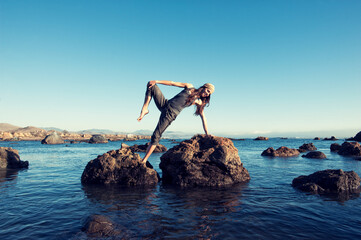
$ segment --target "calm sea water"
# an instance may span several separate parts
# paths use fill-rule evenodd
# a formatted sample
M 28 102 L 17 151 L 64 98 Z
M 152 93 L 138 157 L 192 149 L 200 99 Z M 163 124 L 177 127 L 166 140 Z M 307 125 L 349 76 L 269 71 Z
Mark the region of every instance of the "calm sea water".
M 11 147 L 19 150 L 21 159 L 29 161 L 30 165 L 28 170 L 0 172 L 0 239 L 88 239 L 81 229 L 85 220 L 89 215 L 98 214 L 105 215 L 121 226 L 122 232 L 119 239 L 279 239 L 359 239 L 361 235 L 361 198 L 357 197 L 344 202 L 316 195 L 310 195 L 291 188 L 293 178 L 326 169 L 342 169 L 346 171 L 353 170 L 361 176 L 361 162 L 331 153 L 329 147 L 332 142 L 301 139 L 271 139 L 267 141 L 254 141 L 250 139 L 243 141 L 234 141 L 241 159 L 251 176 L 251 182 L 223 189 L 181 189 L 159 185 L 150 189 L 122 189 L 98 187 L 85 187 L 81 185 L 80 178 L 87 162 L 110 150 L 120 148 L 121 142 L 111 142 L 107 144 L 93 145 L 84 143 L 61 145 L 42 145 L 38 142 L 0 142 L 0 146 Z M 316 147 L 327 155 L 328 159 L 324 160 L 306 159 L 299 157 L 285 159 L 281 158 L 270 159 L 261 156 L 262 151 L 271 146 L 275 148 L 282 146 L 297 148 L 303 144 L 313 142 Z M 161 154 L 153 154 L 149 160 L 160 174 L 159 164 Z M 161 143 L 170 148 L 175 144 L 163 139 Z M 128 144 L 143 144 L 143 141 L 128 142 Z

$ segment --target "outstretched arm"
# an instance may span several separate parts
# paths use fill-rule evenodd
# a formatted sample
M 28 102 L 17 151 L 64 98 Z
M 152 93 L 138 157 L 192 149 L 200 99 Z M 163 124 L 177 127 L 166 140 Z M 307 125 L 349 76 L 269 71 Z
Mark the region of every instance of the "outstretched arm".
M 150 89 L 153 85 L 157 84 L 161 84 L 170 86 L 174 86 L 184 88 L 189 88 L 193 87 L 193 85 L 188 83 L 175 82 L 166 80 L 152 80 L 148 82 L 148 86 Z
M 206 135 L 209 135 L 207 125 L 207 121 L 203 111 L 200 113 L 200 116 L 202 120 L 203 128 L 205 132 Z

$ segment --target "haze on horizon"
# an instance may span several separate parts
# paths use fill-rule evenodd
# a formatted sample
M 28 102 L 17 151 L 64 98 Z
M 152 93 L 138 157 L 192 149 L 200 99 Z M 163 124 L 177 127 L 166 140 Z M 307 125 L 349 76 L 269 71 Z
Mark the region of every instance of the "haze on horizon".
M 157 79 L 192 83 L 197 87 L 206 82 L 212 82 L 216 88 L 206 112 L 210 132 L 214 134 L 248 136 L 265 135 L 270 136 L 351 137 L 361 130 L 360 94 L 361 84 L 361 2 L 356 0 L 343 1 L 339 0 L 297 1 L 280 0 L 270 1 L 257 0 L 253 1 L 103 1 L 18 1 L 2 0 L 0 4 L 0 78 L 3 90 L 0 94 L 1 122 L 20 126 L 55 127 L 72 131 L 88 129 L 107 129 L 123 132 L 133 132 L 141 129 L 154 130 L 159 117 L 159 111 L 151 103 L 150 112 L 140 123 L 136 121 L 142 105 L 147 81 Z M 203 133 L 201 120 L 193 115 L 193 107 L 184 110 L 166 131 Z M 181 90 L 173 87 L 160 86 L 165 96 L 170 99 Z

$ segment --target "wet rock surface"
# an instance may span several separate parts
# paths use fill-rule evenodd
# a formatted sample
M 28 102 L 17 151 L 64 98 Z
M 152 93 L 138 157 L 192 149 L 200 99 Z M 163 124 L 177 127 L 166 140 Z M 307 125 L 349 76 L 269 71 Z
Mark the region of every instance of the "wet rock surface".
M 314 143 L 307 143 L 303 144 L 303 145 L 299 147 L 298 151 L 301 152 L 303 152 L 314 151 L 318 149 L 312 144 Z
M 57 144 L 63 144 L 64 142 L 64 141 L 61 136 L 60 136 L 55 132 L 51 133 L 51 134 L 46 136 L 41 142 L 41 144 L 48 144 L 52 145 Z
M 108 143 L 108 141 L 104 136 L 100 135 L 96 134 L 98 135 L 92 135 L 92 136 L 89 141 L 89 143 L 94 144 Z
M 130 147 L 130 149 L 134 152 L 146 152 L 147 149 L 150 143 L 149 143 L 142 145 L 138 145 L 136 144 Z M 167 150 L 167 149 L 164 145 L 158 144 L 154 150 L 153 152 L 156 153 L 162 152 L 166 152 Z
M 249 181 L 250 177 L 248 171 L 243 166 L 238 154 L 238 150 L 234 147 L 233 143 L 230 139 L 221 137 L 201 135 L 196 135 L 190 139 L 182 142 L 170 149 L 161 157 L 160 168 L 162 169 L 163 175 L 162 181 L 165 183 L 184 187 L 193 186 L 225 186 L 237 183 Z
M 85 168 L 82 175 L 81 180 L 83 184 L 116 184 L 124 186 L 148 186 L 157 184 L 159 181 L 159 174 L 153 169 L 152 165 L 148 162 L 144 165 L 141 158 L 138 153 L 134 153 L 128 148 L 126 147 L 118 150 L 113 150 L 106 153 L 89 162 Z
M 310 151 L 312 152 L 308 152 L 306 155 L 302 155 L 303 158 L 320 159 L 325 159 L 327 158 L 325 154 L 319 151 Z
M 297 156 L 301 153 L 296 149 L 288 148 L 289 147 L 282 146 L 276 150 L 272 147 L 270 147 L 262 152 L 261 156 L 278 157 L 290 157 Z
M 0 169 L 15 169 L 28 168 L 29 165 L 28 161 L 21 161 L 20 158 L 18 150 L 6 147 L 0 147 Z
M 344 142 L 341 146 L 339 150 L 338 149 L 338 154 L 345 156 L 361 156 L 361 145 L 357 142 Z
M 353 171 L 344 171 L 341 169 L 332 170 L 331 168 L 327 170 L 319 171 L 307 176 L 300 176 L 292 180 L 292 186 L 302 191 L 309 192 L 315 194 L 337 194 L 347 200 L 352 194 L 360 192 L 360 182 L 361 180 L 357 173 Z

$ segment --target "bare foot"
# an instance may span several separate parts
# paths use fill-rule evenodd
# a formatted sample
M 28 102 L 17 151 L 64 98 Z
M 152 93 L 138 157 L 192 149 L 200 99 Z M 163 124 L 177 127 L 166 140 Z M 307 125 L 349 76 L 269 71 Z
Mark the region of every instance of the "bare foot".
M 145 115 L 149 113 L 149 111 L 147 110 L 142 110 L 140 116 L 137 120 L 140 122 Z

